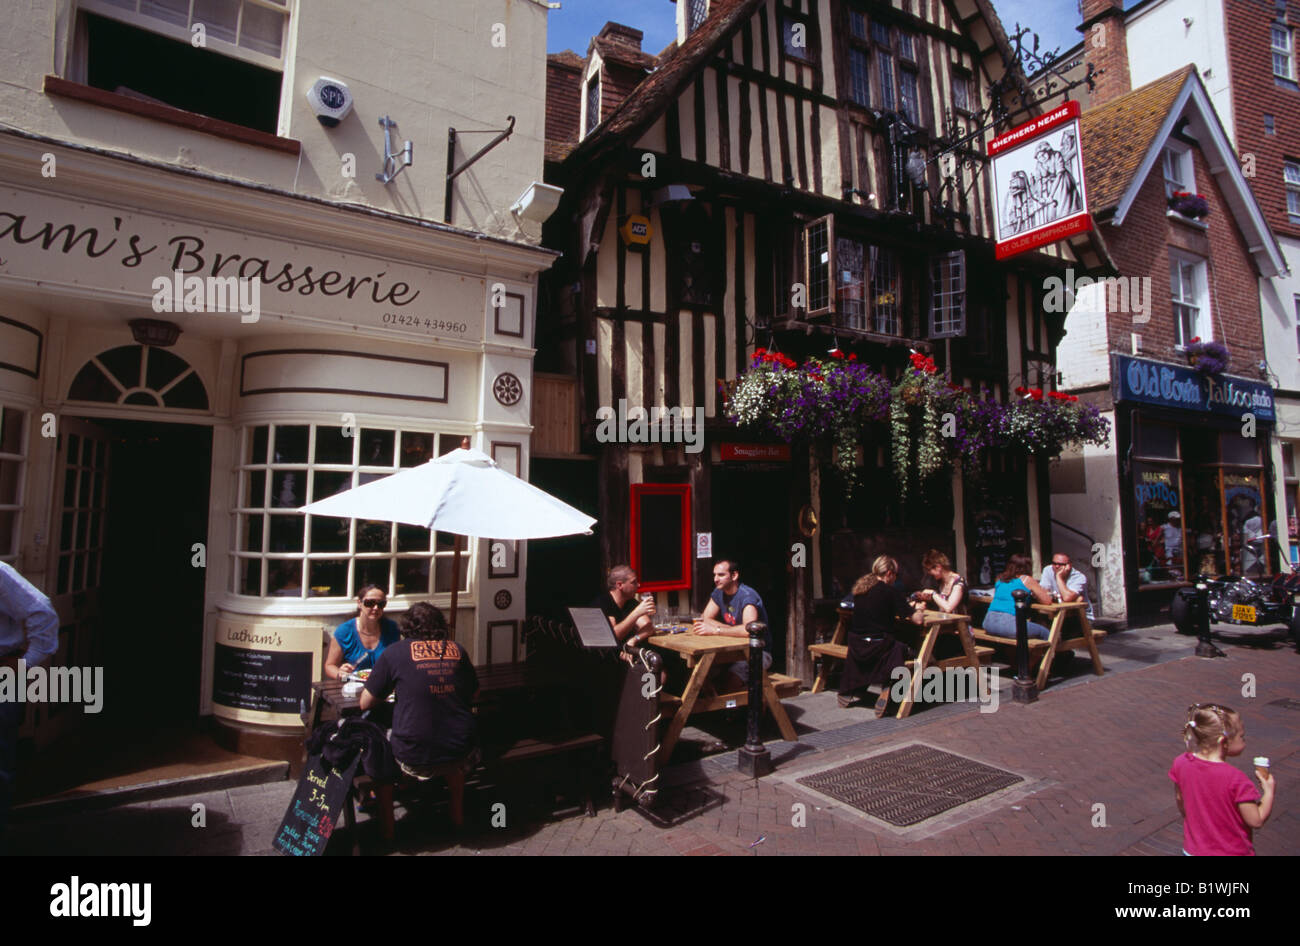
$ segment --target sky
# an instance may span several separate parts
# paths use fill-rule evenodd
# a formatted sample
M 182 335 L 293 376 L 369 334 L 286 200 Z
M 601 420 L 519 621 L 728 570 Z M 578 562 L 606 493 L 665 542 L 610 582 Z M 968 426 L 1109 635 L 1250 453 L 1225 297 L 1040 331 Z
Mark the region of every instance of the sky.
M 548 53 L 571 49 L 584 57 L 590 40 L 607 21 L 615 21 L 642 30 L 645 35 L 642 44 L 643 50 L 656 55 L 675 38 L 675 5 L 669 0 L 561 0 L 561 9 L 550 11 L 548 27 Z M 1077 0 L 993 0 L 1007 34 L 1013 33 L 1017 22 L 1037 32 L 1040 38 L 1040 52 L 1057 47 L 1064 51 L 1079 41 L 1082 35 L 1074 28 L 1080 21 Z

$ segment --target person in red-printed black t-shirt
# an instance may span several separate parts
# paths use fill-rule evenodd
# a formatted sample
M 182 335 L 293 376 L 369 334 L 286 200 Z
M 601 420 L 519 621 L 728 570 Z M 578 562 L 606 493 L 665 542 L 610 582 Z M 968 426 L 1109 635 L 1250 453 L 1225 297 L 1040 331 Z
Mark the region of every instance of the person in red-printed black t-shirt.
M 1176 758 L 1168 774 L 1176 785 L 1176 800 L 1184 819 L 1184 853 L 1195 856 L 1255 855 L 1252 831 L 1262 826 L 1270 815 L 1274 799 L 1274 780 L 1263 759 L 1256 771 L 1262 788 L 1262 794 L 1255 789 L 1246 775 L 1226 762 L 1226 758 L 1240 755 L 1245 748 L 1245 727 L 1237 711 L 1217 704 L 1196 704 L 1189 708 L 1184 734 L 1188 752 Z
M 447 780 L 451 797 L 452 822 L 459 826 L 463 820 L 462 800 L 465 774 L 473 769 L 479 758 L 477 725 L 472 710 L 479 680 L 466 652 L 455 642 L 447 640 L 447 623 L 440 609 L 421 601 L 411 607 L 401 620 L 402 640 L 387 647 L 380 656 L 359 699 L 363 712 L 396 692 L 390 738 L 395 759 L 407 775 L 423 780 L 442 774 Z M 461 762 L 454 771 L 445 771 L 448 763 Z

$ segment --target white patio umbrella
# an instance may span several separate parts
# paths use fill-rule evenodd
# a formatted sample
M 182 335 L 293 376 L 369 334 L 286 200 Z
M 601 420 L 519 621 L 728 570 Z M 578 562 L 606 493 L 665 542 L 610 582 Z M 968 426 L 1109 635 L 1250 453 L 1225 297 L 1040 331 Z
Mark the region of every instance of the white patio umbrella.
M 530 539 L 589 533 L 596 520 L 501 468 L 495 461 L 480 451 L 468 448 L 468 438 L 462 447 L 430 461 L 301 507 L 299 512 L 322 516 L 401 522 L 455 534 L 455 542 L 450 627 L 454 632 L 459 583 L 462 536 L 496 539 Z

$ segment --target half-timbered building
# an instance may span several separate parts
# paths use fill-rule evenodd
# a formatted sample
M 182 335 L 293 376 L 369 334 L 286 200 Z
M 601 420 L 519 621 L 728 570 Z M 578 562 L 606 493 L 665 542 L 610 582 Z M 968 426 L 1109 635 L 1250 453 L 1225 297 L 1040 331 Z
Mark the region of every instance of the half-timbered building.
M 1040 562 L 1049 519 L 1045 470 L 1011 454 L 989 456 L 986 469 L 937 475 L 903 501 L 895 484 L 886 425 L 860 445 L 861 485 L 848 500 L 822 448 L 761 442 L 725 421 L 724 385 L 746 369 L 759 346 L 798 358 L 840 349 L 896 377 L 913 350 L 931 355 L 953 382 L 1002 400 L 1018 385 L 1052 388 L 1063 315 L 1042 311 L 1043 279 L 1071 265 L 1079 271 L 1107 265 L 1091 237 L 998 262 L 995 258 L 993 203 L 983 141 L 1039 112 L 1016 101 L 996 129 L 982 114 L 1014 56 L 991 5 L 983 0 L 680 0 L 677 41 L 652 60 L 640 48 L 636 31 L 610 23 L 583 57 L 552 55 L 548 72 L 547 178 L 566 190 L 543 241 L 564 253 L 540 291 L 533 480 L 592 509 L 599 519 L 599 553 L 554 554 L 529 566 L 530 610 L 560 605 L 599 585 L 601 568 L 629 560 L 668 612 L 700 609 L 711 590 L 711 560 L 731 556 L 768 604 L 780 665 L 803 675 L 816 605 L 836 601 L 879 553 L 897 556 L 910 586 L 921 584 L 920 556 L 930 547 L 945 550 L 974 585 L 987 584 L 1009 552 L 1024 550 Z M 692 442 L 688 428 L 600 424 L 657 406 L 703 416 L 703 439 Z M 627 70 L 644 62 L 645 74 L 629 93 Z

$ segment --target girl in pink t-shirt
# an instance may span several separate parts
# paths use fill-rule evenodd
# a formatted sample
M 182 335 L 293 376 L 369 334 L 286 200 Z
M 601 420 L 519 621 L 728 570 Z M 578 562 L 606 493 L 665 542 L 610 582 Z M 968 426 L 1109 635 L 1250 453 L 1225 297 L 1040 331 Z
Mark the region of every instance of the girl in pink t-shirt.
M 1188 752 L 1175 758 L 1168 775 L 1176 783 L 1176 801 L 1184 819 L 1184 853 L 1196 856 L 1231 855 L 1254 855 L 1252 830 L 1261 827 L 1270 815 L 1274 799 L 1274 779 L 1265 766 L 1255 768 L 1263 793 L 1258 793 L 1248 778 L 1233 766 L 1226 763 L 1226 757 L 1240 756 L 1245 746 L 1245 729 L 1238 712 L 1218 704 L 1196 704 L 1189 708 L 1184 737 Z

